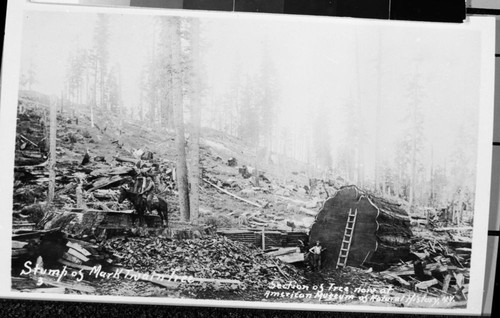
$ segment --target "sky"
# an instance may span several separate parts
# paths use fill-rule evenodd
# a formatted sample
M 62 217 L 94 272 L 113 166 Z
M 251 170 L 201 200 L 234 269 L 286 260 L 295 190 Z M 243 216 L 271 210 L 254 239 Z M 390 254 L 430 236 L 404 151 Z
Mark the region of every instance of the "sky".
M 479 100 L 480 39 L 479 32 L 440 26 L 421 28 L 419 24 L 371 23 L 367 20 L 354 24 L 352 19 L 333 18 L 305 19 L 260 19 L 250 15 L 221 15 L 201 18 L 202 66 L 206 70 L 207 102 L 217 102 L 227 95 L 236 73 L 243 77 L 257 76 L 265 59 L 273 67 L 278 98 L 274 102 L 279 110 L 278 125 L 299 136 L 304 134 L 303 129 L 310 126 L 315 113 L 322 110 L 333 144 L 340 144 L 349 140 L 346 107 L 356 107 L 361 109 L 359 124 L 364 128 L 367 147 L 373 152 L 375 129 L 379 127 L 382 138 L 381 146 L 387 157 L 394 156 L 396 140 L 409 128 L 405 119 L 412 104 L 417 103 L 424 117 L 425 156 L 442 163 L 449 158 L 457 141 L 457 130 L 464 125 L 468 132 L 475 133 Z M 21 66 L 23 73 L 33 64 L 37 70 L 36 89 L 44 93 L 60 96 L 69 56 L 79 48 L 91 48 L 96 13 L 27 12 L 25 16 Z M 151 55 L 154 35 L 153 16 L 128 14 L 110 14 L 110 31 L 109 48 L 110 64 L 118 64 L 121 70 L 123 103 L 130 109 L 139 104 L 140 75 L 147 57 Z M 381 106 L 381 118 L 376 119 L 377 104 Z

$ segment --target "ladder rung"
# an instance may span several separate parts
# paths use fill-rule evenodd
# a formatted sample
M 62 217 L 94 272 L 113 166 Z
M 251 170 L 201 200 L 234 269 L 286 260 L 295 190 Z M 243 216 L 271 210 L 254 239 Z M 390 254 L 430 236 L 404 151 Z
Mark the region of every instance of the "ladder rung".
M 355 226 L 357 211 L 357 209 L 350 209 L 348 213 L 348 217 L 341 246 L 339 253 L 337 264 L 337 268 L 346 266 L 348 256 L 352 239 L 353 231 Z

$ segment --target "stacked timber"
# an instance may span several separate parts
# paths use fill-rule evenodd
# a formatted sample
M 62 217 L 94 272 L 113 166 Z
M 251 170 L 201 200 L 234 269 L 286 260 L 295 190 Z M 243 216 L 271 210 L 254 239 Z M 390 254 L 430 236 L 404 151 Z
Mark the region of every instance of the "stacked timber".
M 231 240 L 251 244 L 257 247 L 262 247 L 262 238 L 264 234 L 264 249 L 276 247 L 296 247 L 307 242 L 308 237 L 307 233 L 301 232 L 291 232 L 275 231 L 263 230 L 249 229 L 219 229 L 217 232 L 218 235 L 226 237 Z

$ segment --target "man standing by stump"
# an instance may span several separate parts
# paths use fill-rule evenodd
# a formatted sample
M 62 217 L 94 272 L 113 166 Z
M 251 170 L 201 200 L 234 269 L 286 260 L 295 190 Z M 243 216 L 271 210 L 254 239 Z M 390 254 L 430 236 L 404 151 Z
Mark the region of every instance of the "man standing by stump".
M 320 240 L 316 241 L 316 245 L 309 249 L 309 251 L 312 255 L 312 264 L 313 270 L 315 270 L 319 271 L 321 268 L 321 253 L 323 250 L 320 244 Z

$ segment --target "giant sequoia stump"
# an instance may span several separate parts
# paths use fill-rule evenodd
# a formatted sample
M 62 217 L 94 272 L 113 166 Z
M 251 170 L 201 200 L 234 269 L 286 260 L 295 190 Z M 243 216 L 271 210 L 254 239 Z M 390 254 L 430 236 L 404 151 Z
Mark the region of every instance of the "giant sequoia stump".
M 363 264 L 373 266 L 379 269 L 386 267 L 391 263 L 396 262 L 400 259 L 406 259 L 409 253 L 410 241 L 412 234 L 410 227 L 410 219 L 408 213 L 399 205 L 388 200 L 370 195 L 362 191 L 355 186 L 345 186 L 340 189 L 330 198 L 326 200 L 310 230 L 310 240 L 311 244 L 319 240 L 322 246 L 327 249 L 323 252 L 323 267 L 332 268 L 336 266 L 350 209 L 357 209 L 357 216 L 352 238 L 351 245 L 346 265 L 356 267 Z

